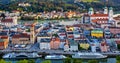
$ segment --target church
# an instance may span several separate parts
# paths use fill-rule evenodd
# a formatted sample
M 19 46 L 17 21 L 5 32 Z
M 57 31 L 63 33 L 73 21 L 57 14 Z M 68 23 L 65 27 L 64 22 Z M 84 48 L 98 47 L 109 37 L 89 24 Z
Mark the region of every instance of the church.
M 82 18 L 82 23 L 91 24 L 96 24 L 94 25 L 99 24 L 97 25 L 106 24 L 113 24 L 114 23 L 113 20 L 113 8 L 111 7 L 109 7 L 109 10 L 106 6 L 104 9 L 104 11 L 100 12 L 94 12 L 94 10 L 91 6 L 91 9 L 90 7 L 88 13 L 84 14 Z

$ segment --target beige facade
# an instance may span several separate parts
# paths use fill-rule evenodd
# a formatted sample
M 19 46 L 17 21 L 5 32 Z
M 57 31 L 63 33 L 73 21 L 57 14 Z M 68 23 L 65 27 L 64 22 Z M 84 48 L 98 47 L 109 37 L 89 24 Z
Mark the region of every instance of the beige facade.
M 20 34 L 18 35 L 14 35 L 12 38 L 12 44 L 26 44 L 24 45 L 28 44 L 32 44 L 32 42 L 30 42 L 30 35 L 24 34 Z
M 12 44 L 31 44 L 31 42 L 30 42 L 29 38 L 12 38 Z

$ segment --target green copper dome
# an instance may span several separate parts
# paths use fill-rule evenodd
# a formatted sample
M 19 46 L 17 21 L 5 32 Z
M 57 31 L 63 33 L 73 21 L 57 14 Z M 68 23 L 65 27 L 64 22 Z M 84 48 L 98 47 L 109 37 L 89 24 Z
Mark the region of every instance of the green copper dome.
M 89 11 L 93 11 L 93 8 L 91 7 L 90 6 Z
M 111 8 L 110 6 L 109 10 L 113 10 L 112 6 Z
M 104 8 L 105 9 L 107 9 L 106 5 Z

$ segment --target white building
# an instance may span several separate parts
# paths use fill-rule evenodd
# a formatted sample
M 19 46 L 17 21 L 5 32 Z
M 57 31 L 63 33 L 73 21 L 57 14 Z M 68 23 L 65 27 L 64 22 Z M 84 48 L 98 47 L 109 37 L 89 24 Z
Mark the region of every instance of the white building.
M 40 49 L 46 49 L 50 50 L 50 42 L 40 42 Z
M 78 45 L 70 45 L 70 51 L 78 51 Z
M 96 48 L 95 44 L 91 44 L 91 50 L 92 52 L 96 52 Z
M 64 45 L 64 51 L 69 51 L 69 45 Z
M 70 41 L 70 51 L 78 51 L 78 43 L 74 42 L 74 40 L 70 40 L 69 43 Z
M 41 39 L 40 44 L 40 46 L 39 44 L 41 51 L 43 49 L 50 50 L 50 39 Z

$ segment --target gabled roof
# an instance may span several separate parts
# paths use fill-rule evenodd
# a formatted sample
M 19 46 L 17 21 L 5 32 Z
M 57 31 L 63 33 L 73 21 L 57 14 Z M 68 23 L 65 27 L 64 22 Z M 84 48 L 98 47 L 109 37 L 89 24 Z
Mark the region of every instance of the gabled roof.
M 94 14 L 92 15 L 90 16 L 92 17 L 108 17 L 108 14 Z
M 13 38 L 30 38 L 30 35 L 26 33 L 20 33 L 22 34 L 17 34 L 12 37 Z
M 10 22 L 8 23 L 13 22 L 13 19 L 11 18 L 4 18 L 6 19 L 2 19 L 1 22 Z
M 7 39 L 9 37 L 7 36 L 1 36 L 1 39 Z

